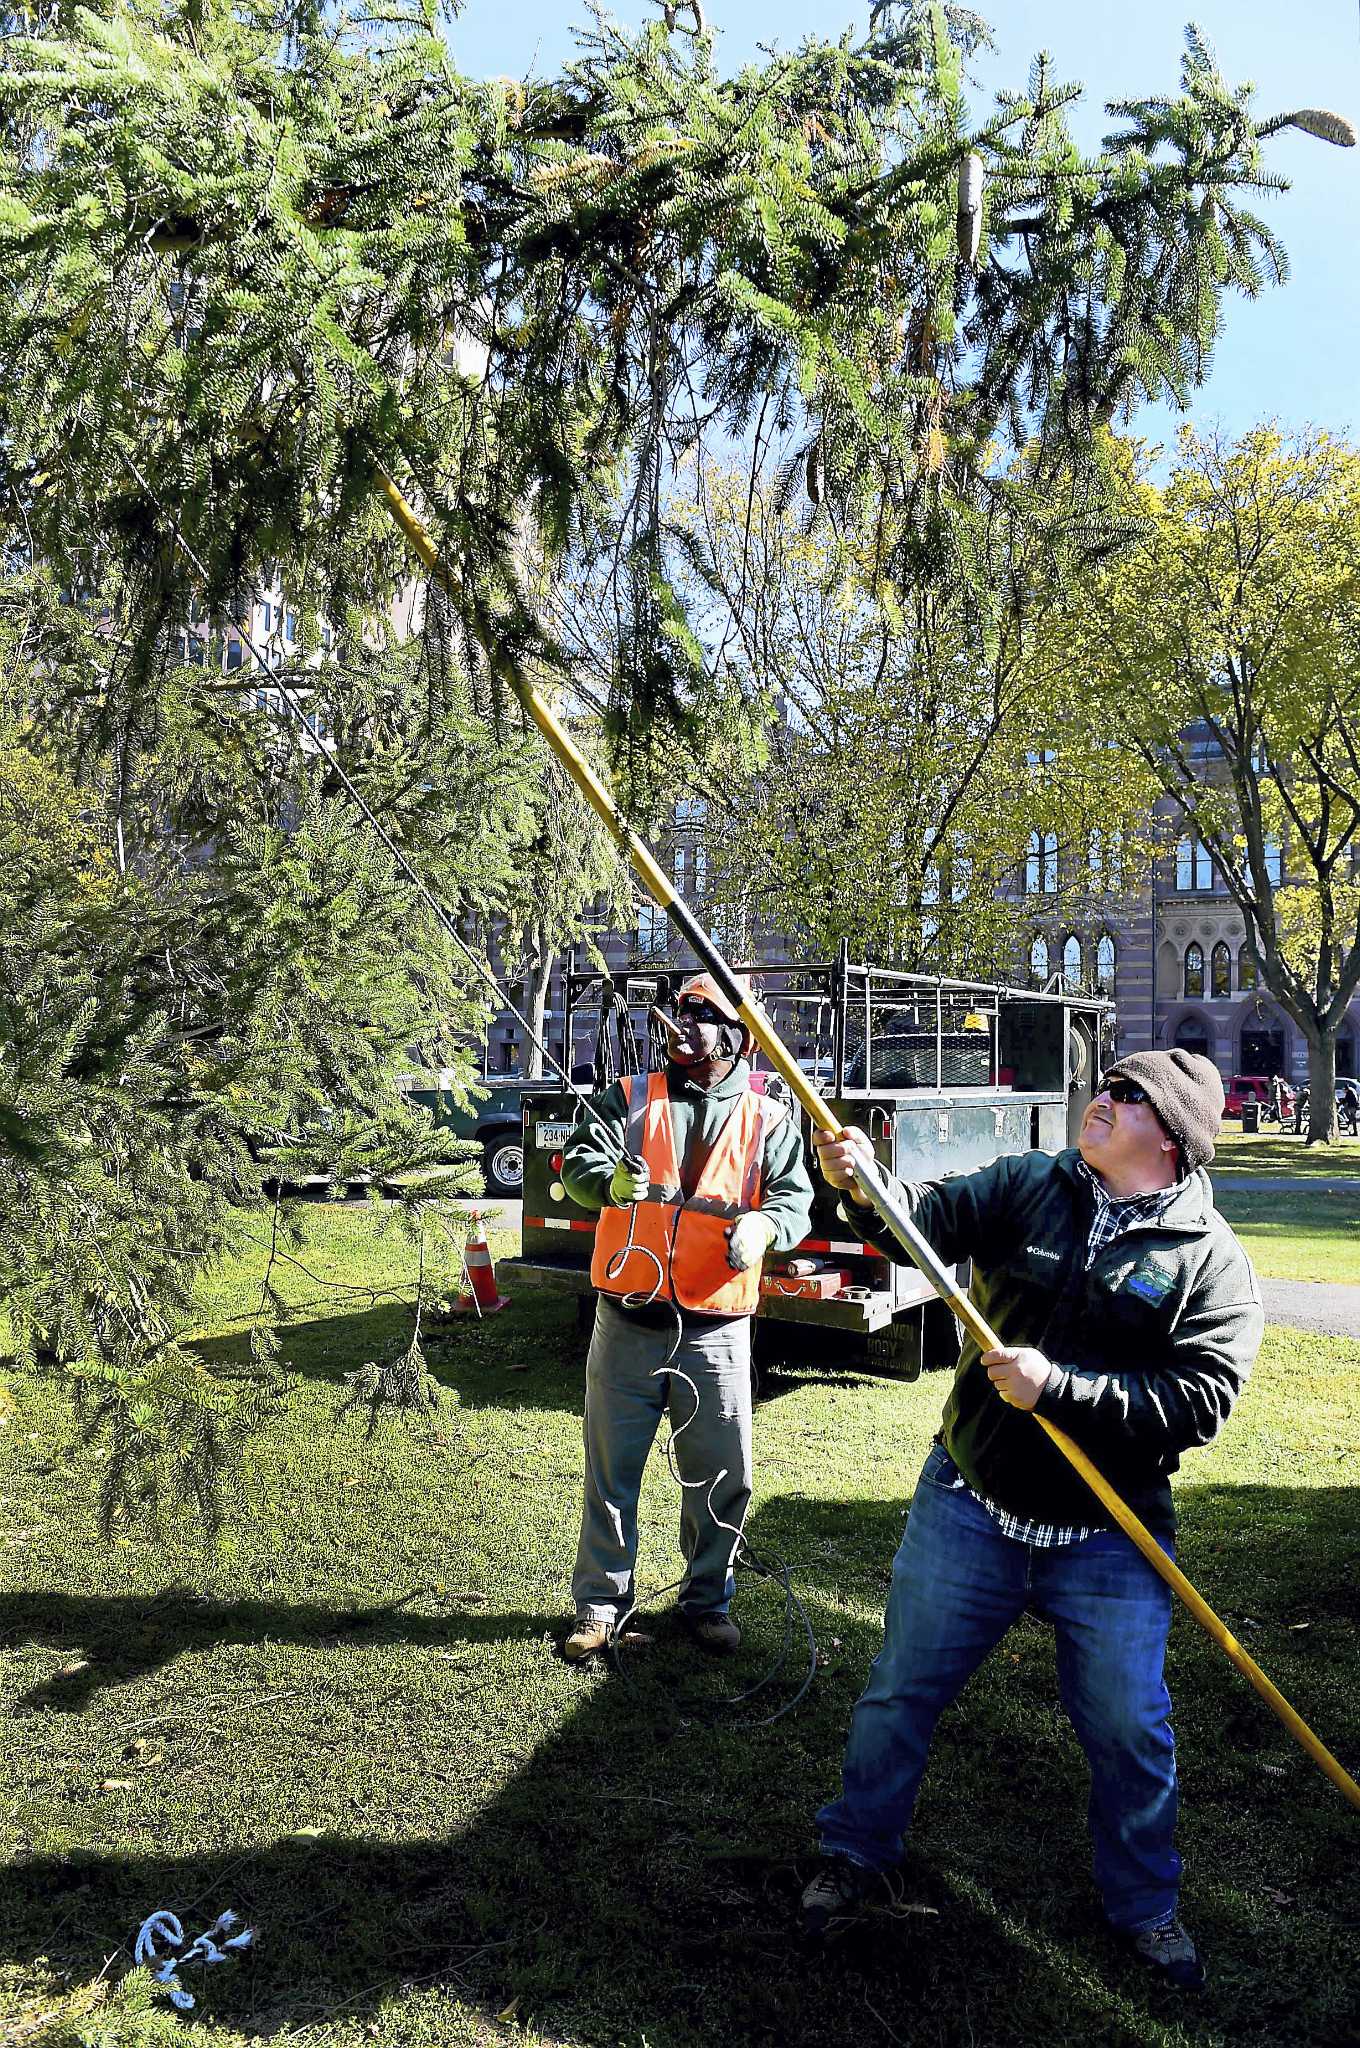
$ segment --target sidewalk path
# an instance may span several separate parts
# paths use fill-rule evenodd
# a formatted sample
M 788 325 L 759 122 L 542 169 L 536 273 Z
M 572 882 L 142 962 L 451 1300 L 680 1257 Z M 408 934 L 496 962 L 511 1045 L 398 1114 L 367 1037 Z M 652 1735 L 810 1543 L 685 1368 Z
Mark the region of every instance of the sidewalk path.
M 1336 1283 L 1262 1279 L 1260 1283 L 1267 1323 L 1289 1327 L 1312 1333 L 1360 1338 L 1360 1285 Z
M 1312 1178 L 1297 1176 L 1291 1178 L 1247 1175 L 1233 1172 L 1211 1174 L 1216 1197 L 1237 1190 L 1252 1192 L 1294 1192 L 1360 1195 L 1360 1177 L 1345 1177 L 1333 1179 Z

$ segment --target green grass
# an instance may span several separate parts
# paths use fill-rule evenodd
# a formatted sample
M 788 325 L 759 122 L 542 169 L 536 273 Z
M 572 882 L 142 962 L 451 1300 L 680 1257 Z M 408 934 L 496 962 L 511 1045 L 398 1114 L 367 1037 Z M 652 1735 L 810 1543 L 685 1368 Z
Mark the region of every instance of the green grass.
M 1360 1139 L 1345 1137 L 1330 1145 L 1308 1146 L 1302 1137 L 1272 1129 L 1255 1135 L 1243 1133 L 1236 1125 L 1227 1124 L 1218 1137 L 1211 1172 L 1215 1183 L 1235 1175 L 1286 1178 L 1360 1181 Z
M 1330 1147 L 1308 1147 L 1297 1137 L 1275 1133 L 1247 1136 L 1229 1126 L 1220 1137 L 1212 1170 L 1217 1205 L 1240 1235 L 1263 1278 L 1360 1284 L 1360 1143 L 1347 1138 Z M 1297 1184 L 1289 1189 L 1256 1189 L 1241 1183 L 1249 1177 L 1289 1178 Z M 1313 1184 L 1320 1181 L 1353 1182 L 1335 1193 Z
M 448 1397 L 436 1436 L 337 1424 L 338 1374 L 401 1334 L 400 1302 L 336 1297 L 297 1274 L 298 1299 L 321 1297 L 287 1338 L 296 1384 L 256 1448 L 228 1544 L 209 1558 L 189 1543 L 100 1545 L 92 1532 L 93 1465 L 65 1452 L 68 1417 L 54 1387 L 24 1380 L 1 1449 L 0 1643 L 6 1647 L 0 1886 L 0 2042 L 106 1964 L 116 1977 L 141 1918 L 169 1906 L 196 1932 L 230 1904 L 258 1925 L 259 1950 L 197 1980 L 213 2043 L 405 2048 L 551 2040 L 593 2048 L 805 2048 L 904 2041 L 986 2048 L 1096 2042 L 1115 2048 L 1353 2043 L 1356 1981 L 1353 1879 L 1357 1818 L 1191 1621 L 1178 1617 L 1170 1654 L 1184 1792 L 1185 1910 L 1213 1959 L 1212 1989 L 1188 2012 L 1124 1967 L 1101 1931 L 1087 1867 L 1083 1765 L 1058 1703 L 1050 1635 L 1025 1622 L 942 1723 L 913 1838 L 908 1918 L 872 1924 L 815 1958 L 792 1943 L 793 1910 L 814 1807 L 834 1789 L 846 1721 L 876 1647 L 890 1557 L 945 1388 L 938 1374 L 911 1385 L 791 1367 L 768 1379 L 758 1418 L 754 1545 L 793 1564 L 822 1652 L 810 1697 L 768 1730 L 717 1703 L 768 1668 L 783 1637 L 782 1603 L 772 1586 L 746 1583 L 739 1609 L 748 1637 L 735 1669 L 699 1664 L 659 1616 L 654 1647 L 614 1671 L 568 1669 L 556 1655 L 578 1512 L 582 1345 L 568 1307 L 526 1292 L 504 1316 L 459 1328 L 433 1354 Z M 1354 1645 L 1360 1590 L 1355 1530 L 1360 1346 L 1274 1332 L 1236 1418 L 1181 1477 L 1182 1563 L 1350 1770 L 1360 1769 Z M 368 1211 L 315 1211 L 306 1260 L 358 1287 L 403 1282 L 411 1259 L 395 1238 L 375 1247 Z M 643 1577 L 654 1585 L 676 1576 L 676 1490 L 656 1458 L 642 1505 Z M 257 1257 L 219 1274 L 205 1294 L 205 1319 L 234 1347 L 260 1270 Z M 788 1699 L 798 1678 L 797 1652 L 757 1706 Z
M 1235 1188 L 1229 1183 L 1216 1186 L 1216 1203 L 1246 1246 L 1262 1278 L 1360 1284 L 1360 1187 L 1342 1194 L 1309 1187 L 1305 1183 L 1287 1193 Z

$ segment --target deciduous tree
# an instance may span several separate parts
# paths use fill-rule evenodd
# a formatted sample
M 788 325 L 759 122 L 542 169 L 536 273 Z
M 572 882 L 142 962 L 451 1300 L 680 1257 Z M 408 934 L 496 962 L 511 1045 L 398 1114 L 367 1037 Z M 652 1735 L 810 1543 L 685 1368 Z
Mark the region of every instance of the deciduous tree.
M 1134 486 L 1145 523 L 1138 546 L 1108 570 L 1082 607 L 1078 627 L 1097 717 L 1131 743 L 1172 808 L 1177 826 L 1203 842 L 1245 922 L 1247 944 L 1262 982 L 1302 1032 L 1309 1049 L 1310 1143 L 1335 1137 L 1335 1043 L 1360 976 L 1360 452 L 1322 433 L 1291 437 L 1267 425 L 1234 442 L 1185 430 L 1168 482 Z
M 705 634 L 742 694 L 766 707 L 765 745 L 759 758 L 708 773 L 704 783 L 717 829 L 709 831 L 708 885 L 712 901 L 827 958 L 844 938 L 858 955 L 946 973 L 1014 974 L 1036 910 L 1084 923 L 1108 909 L 1147 857 L 1149 783 L 1072 709 L 1080 688 L 1062 628 L 1068 596 L 1052 541 L 999 502 L 974 542 L 986 546 L 988 579 L 1006 598 L 992 606 L 988 623 L 963 591 L 925 583 L 900 601 L 870 573 L 878 528 L 857 532 L 796 516 L 773 489 L 752 491 L 741 472 L 710 470 L 702 480 L 691 525 L 709 603 Z M 1037 827 L 1051 846 L 1037 903 L 1026 896 L 1030 841 Z

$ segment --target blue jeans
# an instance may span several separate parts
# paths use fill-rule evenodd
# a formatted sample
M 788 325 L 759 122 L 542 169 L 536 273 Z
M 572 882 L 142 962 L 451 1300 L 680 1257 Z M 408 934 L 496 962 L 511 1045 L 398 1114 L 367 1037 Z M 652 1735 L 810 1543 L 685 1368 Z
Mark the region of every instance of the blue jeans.
M 1176 1908 L 1181 1864 L 1174 1845 L 1178 1785 L 1163 1668 L 1171 1607 L 1170 1589 L 1122 1533 L 1098 1533 L 1066 1547 L 1041 1548 L 1005 1537 L 985 1507 L 963 1486 L 947 1453 L 937 1444 L 926 1459 L 893 1568 L 883 1645 L 852 1718 L 843 1771 L 843 1794 L 817 1814 L 822 1849 L 871 1869 L 887 1869 L 899 1861 L 937 1720 L 992 1648 L 1026 1609 L 1055 1625 L 1060 1694 L 1092 1769 L 1089 1814 L 1095 1877 L 1111 1925 L 1136 1932 L 1157 1925 Z

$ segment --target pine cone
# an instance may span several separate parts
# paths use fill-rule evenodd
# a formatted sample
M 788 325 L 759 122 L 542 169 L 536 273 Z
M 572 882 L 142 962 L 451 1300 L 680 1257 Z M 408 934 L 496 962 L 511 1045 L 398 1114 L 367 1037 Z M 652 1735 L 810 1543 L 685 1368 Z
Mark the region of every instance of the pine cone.
M 1358 141 L 1355 126 L 1345 117 L 1329 110 L 1305 108 L 1277 117 L 1268 124 L 1270 130 L 1291 125 L 1339 147 L 1354 147 Z

